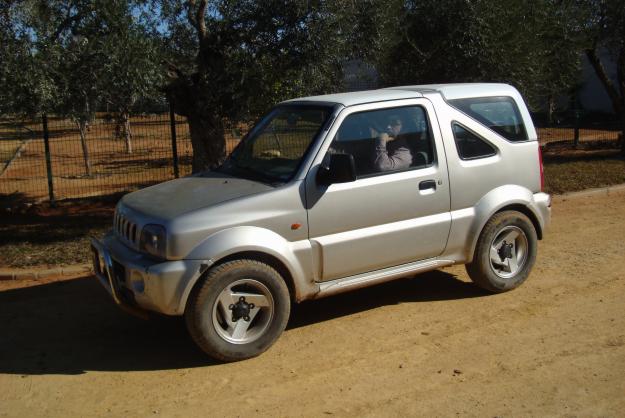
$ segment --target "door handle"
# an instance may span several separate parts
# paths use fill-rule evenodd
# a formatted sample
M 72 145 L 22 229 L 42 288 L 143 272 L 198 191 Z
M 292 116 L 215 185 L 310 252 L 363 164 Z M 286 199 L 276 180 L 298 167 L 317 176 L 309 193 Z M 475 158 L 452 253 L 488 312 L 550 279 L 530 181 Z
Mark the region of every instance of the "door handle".
M 436 181 L 434 180 L 424 180 L 426 181 L 421 181 L 419 184 L 419 190 L 424 191 L 422 190 L 434 189 L 435 191 L 436 187 Z

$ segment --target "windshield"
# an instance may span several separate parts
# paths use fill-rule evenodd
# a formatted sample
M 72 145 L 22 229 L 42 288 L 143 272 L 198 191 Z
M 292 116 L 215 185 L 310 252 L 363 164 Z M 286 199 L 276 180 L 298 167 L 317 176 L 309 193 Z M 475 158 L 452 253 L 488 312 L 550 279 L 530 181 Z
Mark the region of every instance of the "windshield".
M 272 183 L 289 181 L 296 173 L 303 158 L 313 141 L 328 121 L 333 109 L 329 106 L 318 106 L 288 105 L 274 108 L 256 125 L 234 150 L 219 171 L 234 175 Z

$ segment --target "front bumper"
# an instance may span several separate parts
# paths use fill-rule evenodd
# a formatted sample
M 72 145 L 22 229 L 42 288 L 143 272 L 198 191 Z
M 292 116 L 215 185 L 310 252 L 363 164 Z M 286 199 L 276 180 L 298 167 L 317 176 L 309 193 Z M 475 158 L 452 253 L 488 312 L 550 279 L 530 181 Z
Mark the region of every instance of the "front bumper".
M 92 239 L 91 246 L 95 276 L 112 297 L 116 304 L 130 313 L 143 317 L 147 317 L 147 312 L 152 311 L 168 315 L 183 315 L 185 302 L 191 289 L 207 266 L 206 261 L 200 260 L 180 260 L 174 261 L 158 260 L 128 248 L 110 232 L 102 240 Z

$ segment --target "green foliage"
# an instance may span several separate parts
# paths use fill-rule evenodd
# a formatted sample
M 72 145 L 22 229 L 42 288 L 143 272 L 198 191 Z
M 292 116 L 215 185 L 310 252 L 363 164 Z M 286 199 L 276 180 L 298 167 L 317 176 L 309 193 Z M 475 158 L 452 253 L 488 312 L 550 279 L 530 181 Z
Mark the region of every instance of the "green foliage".
M 350 57 L 368 58 L 380 50 L 389 28 L 383 23 L 390 3 L 377 0 L 328 2 L 324 1 L 245 0 L 181 1 L 160 1 L 160 7 L 166 27 L 163 34 L 171 59 L 169 66 L 170 81 L 168 90 L 175 103 L 176 112 L 188 117 L 194 149 L 194 170 L 218 165 L 223 157 L 223 121 L 252 120 L 276 102 L 292 97 L 333 92 L 342 89 L 343 78 L 342 67 Z M 209 155 L 201 161 L 197 153 L 201 152 Z M 196 128 L 197 123 L 206 124 L 200 128 Z
M 385 25 L 375 21 L 388 10 L 388 3 L 370 0 L 359 2 L 290 1 L 274 0 L 261 1 L 243 0 L 209 1 L 204 18 L 206 29 L 205 35 L 199 35 L 193 21 L 198 6 L 191 2 L 162 2 L 160 7 L 167 26 L 165 40 L 174 65 L 180 73 L 173 72 L 172 88 L 176 89 L 181 77 L 206 92 L 200 100 L 210 103 L 210 109 L 221 116 L 235 119 L 255 117 L 277 101 L 292 97 L 340 90 L 342 82 L 342 64 L 351 57 L 366 58 L 381 47 Z M 187 110 L 179 106 L 180 113 L 187 114 Z
M 564 2 L 552 0 L 504 0 L 497 2 L 486 0 L 415 0 L 406 2 L 405 10 L 396 25 L 401 37 L 382 60 L 380 67 L 386 81 L 393 84 L 402 84 L 487 81 L 511 83 L 521 90 L 531 103 L 540 102 L 550 95 L 564 92 L 575 84 L 579 75 L 579 39 L 574 28 L 569 24 L 571 11 Z
M 162 96 L 161 88 L 164 80 L 161 62 L 163 53 L 158 40 L 142 23 L 135 21 L 126 1 L 107 2 L 101 11 L 102 15 L 101 20 L 106 22 L 107 33 L 102 39 L 101 49 L 105 59 L 101 67 L 98 81 L 101 100 L 112 106 L 115 111 L 128 113 L 139 99 L 146 99 Z
M 625 3 L 621 0 L 578 0 L 573 3 L 582 24 L 580 29 L 583 30 L 586 37 L 588 47 L 602 47 L 606 48 L 616 56 L 619 50 L 625 46 Z
M 53 105 L 59 96 L 55 81 L 55 73 L 46 70 L 46 63 L 51 62 L 58 63 L 60 54 L 57 48 L 49 48 L 44 39 L 35 40 L 33 30 L 29 23 L 28 5 L 17 2 L 10 1 L 0 6 L 0 42 L 3 46 L 0 50 L 0 114 L 15 113 L 34 114 Z
M 111 103 L 116 110 L 127 109 L 140 97 L 155 96 L 162 81 L 160 66 L 160 51 L 155 37 L 133 14 L 138 4 L 131 0 L 94 1 L 88 0 L 28 0 L 10 2 L 0 7 L 0 34 L 3 46 L 0 57 L 0 95 L 1 102 L 0 113 L 20 113 L 33 115 L 45 112 L 65 115 L 81 121 L 89 120 L 98 107 Z

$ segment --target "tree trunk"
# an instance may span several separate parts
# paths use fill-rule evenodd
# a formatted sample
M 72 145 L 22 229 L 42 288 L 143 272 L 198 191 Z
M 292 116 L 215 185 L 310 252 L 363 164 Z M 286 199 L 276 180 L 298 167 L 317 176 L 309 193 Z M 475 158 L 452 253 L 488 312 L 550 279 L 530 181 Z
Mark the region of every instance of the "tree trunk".
M 586 50 L 586 55 L 595 72 L 609 96 L 615 113 L 621 122 L 621 154 L 625 157 L 625 48 L 621 48 L 617 61 L 617 69 L 618 89 L 607 74 L 605 68 L 601 62 L 596 49 Z
M 126 152 L 130 155 L 132 152 L 132 144 L 131 142 L 132 138 L 132 134 L 130 124 L 130 116 L 128 111 L 122 111 L 121 114 L 122 130 L 122 134 L 124 138 L 126 147 Z
M 123 139 L 125 144 L 125 149 L 126 153 L 131 154 L 132 152 L 132 133 L 130 123 L 130 115 L 128 111 L 120 111 L 117 113 L 116 120 L 115 132 L 114 134 L 116 139 Z
M 548 123 L 549 125 L 553 125 L 554 121 L 555 103 L 554 94 L 550 94 L 548 100 L 548 111 L 547 109 L 548 115 L 547 114 L 548 119 Z
M 621 101 L 621 110 L 620 114 L 621 124 L 621 153 L 624 158 L 625 156 L 625 47 L 622 47 L 619 52 L 619 55 L 617 61 L 617 79 L 620 93 Z
M 223 123 L 220 118 L 213 115 L 194 113 L 187 115 L 193 151 L 192 170 L 193 173 L 215 168 L 222 164 L 225 158 L 225 140 Z
M 190 78 L 181 76 L 171 82 L 168 88 L 169 100 L 173 102 L 175 113 L 186 117 L 190 133 L 193 152 L 192 169 L 193 173 L 215 168 L 221 165 L 225 159 L 225 134 L 223 121 L 225 117 L 217 111 L 218 107 L 210 95 L 212 91 L 202 85 L 198 85 Z
M 620 116 L 621 122 L 621 132 L 620 136 L 621 150 L 621 154 L 625 159 L 625 111 L 623 111 Z
M 91 164 L 90 162 L 88 148 L 86 140 L 87 135 L 88 123 L 86 120 L 78 120 L 76 122 L 78 126 L 80 135 L 82 149 L 85 168 L 86 176 L 92 176 L 91 168 Z

